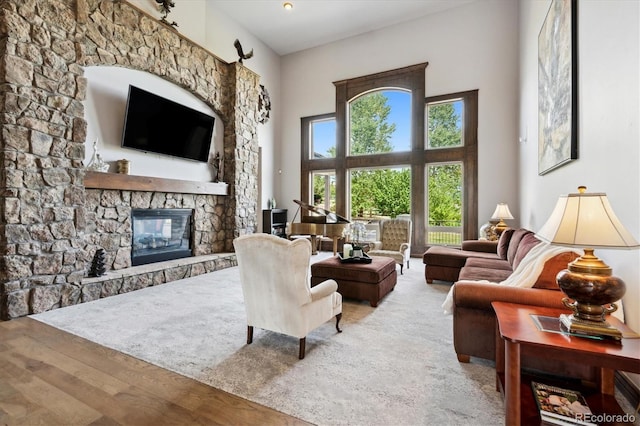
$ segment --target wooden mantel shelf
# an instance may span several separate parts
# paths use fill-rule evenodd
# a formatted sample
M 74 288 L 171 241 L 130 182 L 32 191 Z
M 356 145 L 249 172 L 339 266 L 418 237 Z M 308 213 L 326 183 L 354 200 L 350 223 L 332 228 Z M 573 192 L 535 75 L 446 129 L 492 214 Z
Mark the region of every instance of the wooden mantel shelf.
M 98 189 L 123 190 L 155 192 L 188 193 L 194 194 L 217 195 L 228 195 L 228 184 L 221 182 L 202 182 L 152 177 L 136 176 L 124 174 L 87 171 L 85 175 L 85 188 Z

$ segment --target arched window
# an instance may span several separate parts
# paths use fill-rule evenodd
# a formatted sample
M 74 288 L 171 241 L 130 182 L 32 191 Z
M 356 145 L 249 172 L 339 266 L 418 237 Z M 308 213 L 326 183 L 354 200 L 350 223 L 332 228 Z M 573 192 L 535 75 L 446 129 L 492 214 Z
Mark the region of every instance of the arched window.
M 421 255 L 429 244 L 459 245 L 462 240 L 477 237 L 477 90 L 424 99 L 425 71 L 427 63 L 391 71 L 335 82 L 337 113 L 302 118 L 301 199 L 327 208 L 354 221 L 374 222 L 385 217 L 407 216 L 413 220 L 412 254 Z M 324 133 L 319 129 L 330 130 Z
M 348 156 L 383 154 L 393 152 L 411 152 L 411 92 L 406 90 L 390 88 L 373 90 L 358 96 L 348 102 Z

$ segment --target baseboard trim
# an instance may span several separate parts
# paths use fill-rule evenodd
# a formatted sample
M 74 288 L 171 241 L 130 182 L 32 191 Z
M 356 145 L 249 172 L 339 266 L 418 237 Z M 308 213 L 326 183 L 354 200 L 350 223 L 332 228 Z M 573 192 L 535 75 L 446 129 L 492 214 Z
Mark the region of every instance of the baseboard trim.
M 627 399 L 632 407 L 638 407 L 640 403 L 640 390 L 636 386 L 627 376 L 616 371 L 615 376 L 615 383 L 616 389 L 620 391 L 623 396 Z

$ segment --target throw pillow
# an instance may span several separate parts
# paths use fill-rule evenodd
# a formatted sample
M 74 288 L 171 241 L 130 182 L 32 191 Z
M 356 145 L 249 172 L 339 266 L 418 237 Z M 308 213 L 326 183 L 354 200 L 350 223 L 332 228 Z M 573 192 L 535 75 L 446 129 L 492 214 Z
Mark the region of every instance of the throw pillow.
M 512 266 L 515 271 L 519 264 L 529 252 L 532 248 L 539 244 L 541 241 L 536 238 L 534 233 L 530 232 L 523 236 L 519 244 L 513 261 Z
M 519 245 L 523 237 L 528 234 L 533 232 L 524 228 L 521 228 L 514 231 L 509 243 L 509 247 L 507 253 L 507 259 L 515 270 L 514 262 Z
M 580 256 L 572 251 L 568 251 L 556 255 L 546 261 L 542 272 L 533 286 L 533 288 L 544 289 L 560 290 L 557 284 L 556 277 L 560 271 L 567 268 L 568 263 Z
M 500 259 L 506 260 L 510 241 L 515 229 L 509 228 L 504 230 L 501 235 L 499 239 L 497 249 L 497 253 Z

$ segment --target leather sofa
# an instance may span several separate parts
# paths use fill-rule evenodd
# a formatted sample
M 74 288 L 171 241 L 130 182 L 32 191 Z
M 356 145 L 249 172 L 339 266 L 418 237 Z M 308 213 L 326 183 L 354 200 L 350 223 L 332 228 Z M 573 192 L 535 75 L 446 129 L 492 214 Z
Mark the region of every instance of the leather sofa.
M 469 362 L 471 356 L 495 361 L 496 337 L 496 317 L 490 302 L 497 301 L 547 307 L 564 308 L 562 300 L 565 296 L 558 287 L 555 279 L 556 275 L 579 255 L 569 248 L 545 260 L 541 273 L 537 276 L 533 287 L 527 288 L 494 284 L 508 278 L 534 247 L 541 243 L 529 229 L 508 230 L 504 231 L 497 243 L 485 241 L 471 241 L 464 243 L 464 251 L 452 248 L 434 247 L 429 248 L 422 258 L 426 269 L 430 266 L 429 261 L 439 261 L 429 271 L 425 270 L 427 280 L 445 276 L 458 276 L 453 288 L 453 339 L 455 351 L 459 362 Z M 594 371 L 587 367 L 571 365 L 567 363 L 549 362 L 539 357 L 523 356 L 523 366 L 529 369 L 584 378 L 594 380 Z M 456 272 L 456 265 L 463 264 Z M 447 252 L 452 256 L 446 260 Z M 489 252 L 492 246 L 495 252 Z
M 425 266 L 425 278 L 428 284 L 436 280 L 454 282 L 461 280 L 485 280 L 493 282 L 500 282 L 507 279 L 534 247 L 540 243 L 532 231 L 522 228 L 517 230 L 513 229 L 506 229 L 497 242 L 481 240 L 467 240 L 462 243 L 462 249 L 439 246 L 432 246 L 423 254 L 423 262 Z M 539 288 L 559 290 L 555 281 L 555 276 L 560 270 L 565 269 L 568 262 L 564 262 L 564 257 L 545 266 L 534 287 Z M 566 251 L 575 257 L 575 253 L 567 249 Z
M 425 279 L 430 285 L 435 280 L 451 282 L 458 281 L 460 272 L 469 257 L 498 260 L 497 249 L 498 241 L 468 240 L 462 242 L 462 249 L 457 249 L 444 246 L 432 246 L 427 249 L 423 256 L 423 262 L 425 265 Z

